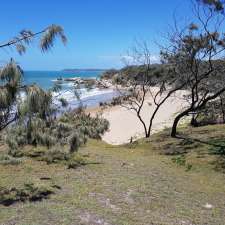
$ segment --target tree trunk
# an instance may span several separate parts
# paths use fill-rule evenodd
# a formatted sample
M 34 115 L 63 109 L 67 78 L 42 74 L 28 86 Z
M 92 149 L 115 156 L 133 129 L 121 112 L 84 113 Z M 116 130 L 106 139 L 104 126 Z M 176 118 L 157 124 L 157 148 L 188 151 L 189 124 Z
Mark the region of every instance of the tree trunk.
M 151 136 L 151 132 L 153 123 L 153 121 L 161 105 L 159 106 L 157 106 L 157 107 L 152 115 L 150 120 L 150 124 L 148 130 L 146 138 L 149 138 Z
M 177 137 L 177 127 L 179 123 L 179 122 L 183 117 L 188 115 L 188 114 L 191 110 L 192 109 L 188 109 L 178 115 L 176 117 L 174 120 L 171 132 L 171 137 L 175 137 L 173 138 Z
M 150 136 L 150 132 L 147 132 L 145 136 L 147 136 L 144 138 L 149 138 Z
M 182 118 L 180 117 L 176 117 L 174 120 L 171 132 L 171 137 L 176 137 L 177 133 L 177 126 L 179 122 L 179 120 Z
M 31 117 L 29 116 L 27 124 L 27 140 L 28 144 L 33 144 L 31 142 L 32 136 L 31 132 L 32 133 L 31 121 Z
M 197 116 L 193 115 L 191 121 L 191 126 L 195 127 L 199 127 L 198 126 Z
M 220 103 L 222 115 L 223 123 L 225 123 L 225 113 L 223 101 L 222 97 L 220 95 Z

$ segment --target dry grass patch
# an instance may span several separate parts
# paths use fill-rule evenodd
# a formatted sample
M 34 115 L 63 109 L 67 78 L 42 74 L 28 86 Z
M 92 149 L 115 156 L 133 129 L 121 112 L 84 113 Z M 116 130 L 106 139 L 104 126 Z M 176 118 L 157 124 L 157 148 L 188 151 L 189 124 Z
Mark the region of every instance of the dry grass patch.
M 212 162 L 216 160 L 217 156 L 209 154 L 209 147 L 201 143 L 197 145 L 191 142 L 184 143 L 180 140 L 170 139 L 166 130 L 160 134 L 154 135 L 150 141 L 141 140 L 131 145 L 117 147 L 108 145 L 100 141 L 90 140 L 87 145 L 80 150 L 80 154 L 89 161 L 85 166 L 69 169 L 67 165 L 63 163 L 48 164 L 35 158 L 26 157 L 20 165 L 0 165 L 0 186 L 9 189 L 14 187 L 23 188 L 24 183 L 33 183 L 51 187 L 55 185 L 62 189 L 54 189 L 56 193 L 49 198 L 40 202 L 32 202 L 28 201 L 7 207 L 0 205 L 0 224 L 9 224 L 15 221 L 19 225 L 29 224 L 36 225 L 54 224 L 59 225 L 93 225 L 97 224 L 110 225 L 184 225 L 224 225 L 225 217 L 225 174 L 215 171 Z M 207 140 L 225 137 L 223 133 L 225 126 L 185 129 L 181 132 L 196 138 Z M 186 164 L 191 164 L 192 168 L 187 171 L 185 166 L 173 162 L 172 159 L 181 155 L 172 156 L 163 154 L 170 144 L 172 149 L 186 146 L 188 151 L 184 154 Z M 207 131 L 208 138 L 203 131 Z M 210 204 L 211 208 L 207 208 Z

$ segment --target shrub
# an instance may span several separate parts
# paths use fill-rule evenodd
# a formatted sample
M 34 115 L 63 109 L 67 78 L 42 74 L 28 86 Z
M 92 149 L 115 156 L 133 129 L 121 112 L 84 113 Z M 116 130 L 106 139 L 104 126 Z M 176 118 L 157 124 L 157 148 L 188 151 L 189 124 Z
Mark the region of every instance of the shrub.
M 68 105 L 68 101 L 66 99 L 62 98 L 60 98 L 59 101 L 61 103 L 62 107 L 67 107 Z
M 76 169 L 78 167 L 83 166 L 87 164 L 87 160 L 82 156 L 78 154 L 76 154 L 72 156 L 70 160 L 69 159 L 67 166 L 68 164 L 68 169 Z
M 192 125 L 201 126 L 212 125 L 216 124 L 225 123 L 225 113 L 224 96 L 223 94 L 220 98 L 210 102 L 208 102 L 205 108 L 199 112 L 198 111 L 195 117 L 194 120 L 195 123 Z
M 183 155 L 179 155 L 181 156 L 173 157 L 172 160 L 173 162 L 180 166 L 185 166 L 186 162 L 185 156 Z
M 75 132 L 70 136 L 69 140 L 69 144 L 70 148 L 69 149 L 70 153 L 72 153 L 77 152 L 80 145 L 81 140 L 77 132 Z
M 14 156 L 21 154 L 20 147 L 25 145 L 42 146 L 46 146 L 49 150 L 46 156 L 46 161 L 51 162 L 59 160 L 58 158 L 63 158 L 66 153 L 59 150 L 61 148 L 65 148 L 67 145 L 67 151 L 71 153 L 78 151 L 78 148 L 83 144 L 85 144 L 88 138 L 100 139 L 102 134 L 109 129 L 109 122 L 106 120 L 98 116 L 96 117 L 92 117 L 84 112 L 84 108 L 80 108 L 75 111 L 77 112 L 69 113 L 65 113 L 60 119 L 51 121 L 38 118 L 33 118 L 32 120 L 26 121 L 26 119 L 19 121 L 10 128 L 7 133 L 6 143 L 8 144 L 10 150 L 9 153 Z
M 213 154 L 218 155 L 222 157 L 225 157 L 225 140 L 220 140 L 220 139 L 218 140 L 214 140 L 210 142 L 211 146 L 211 148 L 209 149 L 212 155 Z
M 23 155 L 24 156 L 32 158 L 39 158 L 43 157 L 46 153 L 47 150 L 43 147 L 34 147 L 36 148 L 31 148 L 25 149 L 22 151 Z
M 64 151 L 63 150 L 58 147 L 60 146 L 57 146 L 53 148 L 48 150 L 44 156 L 43 156 L 42 160 L 45 161 L 50 164 L 51 163 L 56 163 L 60 161 L 64 161 L 69 159 L 69 154 Z
M 111 69 L 106 71 L 101 75 L 101 79 L 112 79 L 118 72 L 119 71 L 115 69 Z
M 3 165 L 17 165 L 21 163 L 22 161 L 19 159 L 14 158 L 9 155 L 3 154 L 5 155 L 0 155 L 0 164 Z
M 179 166 L 183 166 L 187 169 L 184 170 L 187 171 L 187 172 L 191 170 L 192 169 L 192 165 L 186 162 L 186 159 L 184 155 L 181 155 L 179 156 L 171 158 L 173 159 L 171 160 Z
M 43 199 L 47 199 L 50 195 L 54 193 L 54 189 L 52 187 L 40 186 L 36 186 L 32 183 L 28 183 L 30 184 L 24 184 L 23 188 L 17 189 L 19 188 L 14 188 L 8 189 L 4 188 L 0 188 L 0 204 L 7 206 L 11 205 L 17 202 L 34 201 L 40 201 Z

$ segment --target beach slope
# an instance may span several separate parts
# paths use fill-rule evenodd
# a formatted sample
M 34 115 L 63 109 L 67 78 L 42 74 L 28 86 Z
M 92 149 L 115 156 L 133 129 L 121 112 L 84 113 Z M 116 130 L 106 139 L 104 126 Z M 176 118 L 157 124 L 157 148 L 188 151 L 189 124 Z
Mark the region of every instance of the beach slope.
M 102 116 L 110 122 L 110 128 L 108 132 L 103 135 L 102 139 L 109 144 L 118 145 L 129 143 L 132 136 L 133 140 L 144 137 L 144 130 L 143 126 L 137 117 L 136 113 L 121 106 L 114 106 L 116 107 L 111 107 L 104 110 Z M 166 127 L 171 127 L 173 119 L 177 112 L 179 112 L 186 105 L 182 97 L 183 92 L 179 92 L 174 96 L 167 100 L 162 106 L 158 112 L 153 123 L 152 134 L 162 130 Z M 141 114 L 143 118 L 147 125 L 149 124 L 150 117 L 155 107 L 152 99 L 149 95 L 144 104 Z

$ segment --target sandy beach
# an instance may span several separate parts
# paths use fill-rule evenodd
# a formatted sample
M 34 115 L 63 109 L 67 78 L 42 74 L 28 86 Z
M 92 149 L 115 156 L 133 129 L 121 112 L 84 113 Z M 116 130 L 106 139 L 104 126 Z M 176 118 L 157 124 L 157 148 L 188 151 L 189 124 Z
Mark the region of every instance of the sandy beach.
M 102 116 L 110 122 L 110 128 L 108 132 L 103 135 L 102 139 L 106 142 L 113 145 L 117 145 L 124 144 L 130 142 L 131 136 L 134 141 L 139 138 L 144 137 L 144 131 L 143 126 L 137 117 L 135 112 L 127 109 L 121 106 L 113 106 L 115 107 L 110 107 L 102 110 Z M 185 105 L 185 101 L 181 99 L 184 92 L 181 91 L 176 93 L 176 96 L 173 96 L 166 101 L 162 106 L 157 114 L 153 123 L 152 134 L 162 130 L 166 127 L 171 127 L 173 119 L 177 112 L 179 112 Z M 144 104 L 141 114 L 145 122 L 149 124 L 150 117 L 154 109 L 154 104 L 150 104 L 153 102 L 151 97 L 149 95 Z M 89 112 L 94 115 L 101 110 L 98 108 L 92 108 Z

